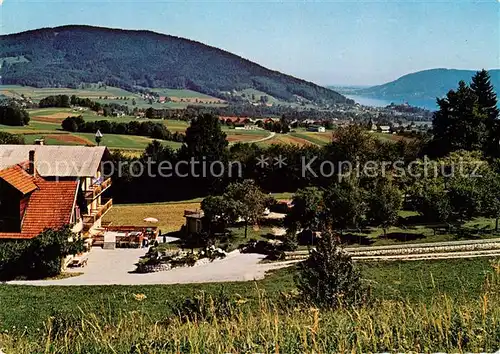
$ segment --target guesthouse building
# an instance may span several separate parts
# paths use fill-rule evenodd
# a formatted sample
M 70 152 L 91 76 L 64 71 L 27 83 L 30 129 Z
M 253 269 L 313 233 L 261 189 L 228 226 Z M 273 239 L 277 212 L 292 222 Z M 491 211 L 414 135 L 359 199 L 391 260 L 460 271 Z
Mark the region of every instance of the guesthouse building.
M 109 155 L 108 150 L 104 147 L 62 146 L 49 146 L 41 145 L 0 145 L 0 239 L 29 239 L 35 237 L 47 228 L 59 228 L 65 225 L 72 225 L 74 232 L 81 233 L 85 236 L 90 235 L 101 226 L 102 218 L 112 206 L 112 200 L 103 198 L 105 193 L 111 185 L 111 179 L 102 177 L 102 165 Z

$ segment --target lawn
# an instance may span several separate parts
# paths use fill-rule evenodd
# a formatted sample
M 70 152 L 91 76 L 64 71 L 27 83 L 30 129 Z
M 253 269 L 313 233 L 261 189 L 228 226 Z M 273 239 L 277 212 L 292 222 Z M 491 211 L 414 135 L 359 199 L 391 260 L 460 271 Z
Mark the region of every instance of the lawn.
M 103 221 L 108 222 L 112 222 L 112 225 L 136 225 L 140 226 L 147 225 L 152 225 L 142 221 L 148 217 L 154 217 L 160 221 L 156 224 L 163 232 L 169 232 L 178 231 L 181 226 L 185 224 L 184 210 L 193 209 L 200 209 L 203 198 L 190 199 L 191 200 L 156 203 L 132 204 L 115 204 L 109 212 L 105 216 Z M 266 229 L 255 232 L 251 226 L 248 228 L 250 237 L 259 238 L 262 233 L 270 232 Z M 275 193 L 271 195 L 277 199 L 292 199 L 293 193 Z M 236 234 L 242 234 L 244 228 L 233 228 Z
M 376 227 L 369 227 L 359 232 L 347 232 L 342 236 L 345 242 L 350 246 L 365 246 L 370 245 L 374 246 L 395 245 L 404 245 L 404 243 L 417 243 L 438 242 L 473 239 L 481 239 L 496 238 L 500 237 L 500 233 L 494 232 L 495 223 L 495 219 L 479 218 L 475 218 L 461 225 L 459 232 L 455 231 L 448 232 L 441 229 L 435 233 L 433 229 L 430 225 L 422 224 L 417 224 L 398 227 L 390 227 L 384 237 L 383 229 Z M 401 211 L 400 216 L 404 219 L 410 216 L 415 215 L 415 213 L 407 211 Z
M 120 225 L 135 225 L 139 226 L 146 225 L 152 225 L 142 221 L 148 217 L 152 217 L 156 218 L 160 221 L 156 224 L 162 232 L 167 232 L 178 231 L 181 226 L 185 224 L 184 210 L 189 209 L 200 209 L 201 198 L 188 201 L 160 203 L 138 204 L 124 204 L 114 205 L 112 209 L 106 214 L 103 221 L 110 222 L 115 226 Z
M 279 193 L 271 193 L 272 197 L 273 197 L 278 200 L 289 200 L 293 199 L 293 197 L 294 193 L 288 192 L 283 192 Z
M 233 298 L 240 296 L 248 300 L 247 306 L 254 308 L 258 307 L 260 293 L 256 289 L 260 289 L 272 299 L 277 300 L 281 293 L 294 289 L 294 268 L 288 268 L 276 272 L 262 280 L 255 282 L 247 282 L 216 284 L 191 284 L 144 286 L 128 286 L 42 287 L 0 285 L 0 330 L 26 329 L 28 333 L 37 334 L 36 328 L 41 328 L 50 315 L 65 314 L 91 313 L 114 324 L 122 315 L 135 311 L 145 314 L 151 322 L 160 321 L 172 313 L 172 306 L 188 297 L 192 297 L 195 291 L 202 290 L 214 294 L 222 289 Z M 360 265 L 363 281 L 370 285 L 372 294 L 377 299 L 421 301 L 431 303 L 443 294 L 448 294 L 451 298 L 465 301 L 478 296 L 484 283 L 486 273 L 492 272 L 492 267 L 489 259 L 480 258 L 467 260 L 446 260 L 419 262 L 368 263 Z M 136 301 L 134 294 L 146 294 L 146 301 Z

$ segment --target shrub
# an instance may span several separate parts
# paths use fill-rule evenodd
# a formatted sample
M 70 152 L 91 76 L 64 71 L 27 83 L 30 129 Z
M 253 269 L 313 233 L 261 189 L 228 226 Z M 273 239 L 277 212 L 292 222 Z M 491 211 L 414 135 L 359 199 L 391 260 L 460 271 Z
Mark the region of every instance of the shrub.
M 255 253 L 267 255 L 266 260 L 284 260 L 285 256 L 284 252 L 283 245 L 279 245 L 273 244 L 267 241 L 261 240 L 257 241 L 254 239 L 250 239 L 248 242 L 239 246 L 240 253 Z
M 29 115 L 27 111 L 21 108 L 14 105 L 10 105 L 8 106 L 0 106 L 0 124 L 12 126 L 23 126 L 28 124 L 30 120 Z
M 63 130 L 71 132 L 76 132 L 80 131 L 85 124 L 85 122 L 82 117 L 83 116 L 77 116 L 75 117 L 68 117 L 61 123 Z
M 174 268 L 176 267 L 189 266 L 191 267 L 195 265 L 197 260 L 199 259 L 198 255 L 193 252 L 189 252 L 184 256 L 180 258 L 176 258 L 171 260 L 172 267 Z
M 323 232 L 322 236 L 318 241 L 317 247 L 311 251 L 309 258 L 298 266 L 299 273 L 295 280 L 299 291 L 304 301 L 311 303 L 317 306 L 330 308 L 339 306 L 345 304 L 354 304 L 360 301 L 363 297 L 363 289 L 360 278 L 360 273 L 354 266 L 351 257 L 343 251 L 331 233 L 327 232 Z
M 79 253 L 84 250 L 83 240 L 79 239 L 75 239 L 75 235 L 71 232 L 70 228 L 66 226 L 58 230 L 46 229 L 38 236 L 28 241 L 13 241 L 0 243 L 0 258 L 2 261 L 0 264 L 0 279 L 10 279 L 18 277 L 25 277 L 38 279 L 53 276 L 60 274 L 62 266 L 62 261 L 67 255 Z
M 24 137 L 21 135 L 17 135 L 5 132 L 0 132 L 0 144 L 9 144 L 20 145 L 24 145 L 25 143 Z
M 0 279 L 10 279 L 14 278 L 20 274 L 20 267 L 24 264 L 23 260 L 29 246 L 31 242 L 23 240 L 18 241 L 0 242 Z

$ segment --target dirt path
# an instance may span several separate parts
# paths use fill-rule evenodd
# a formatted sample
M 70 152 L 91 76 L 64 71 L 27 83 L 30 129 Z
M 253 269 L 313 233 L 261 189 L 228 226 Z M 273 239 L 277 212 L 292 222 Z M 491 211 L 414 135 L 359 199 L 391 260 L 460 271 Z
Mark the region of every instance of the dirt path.
M 268 140 L 269 140 L 275 137 L 276 133 L 274 132 L 270 132 L 270 136 L 269 134 L 267 137 L 259 139 L 260 140 L 252 141 L 255 143 L 262 142 Z
M 274 132 L 269 132 L 271 133 L 267 136 L 263 138 L 256 140 L 254 140 L 246 142 L 247 143 L 259 143 L 264 141 L 269 140 L 275 137 L 276 133 Z

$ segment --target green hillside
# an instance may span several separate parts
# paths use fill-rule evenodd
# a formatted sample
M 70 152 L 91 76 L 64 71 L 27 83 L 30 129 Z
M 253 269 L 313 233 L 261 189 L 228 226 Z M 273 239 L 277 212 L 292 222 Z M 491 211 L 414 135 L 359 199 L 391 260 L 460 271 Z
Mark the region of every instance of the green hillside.
M 351 101 L 334 91 L 266 68 L 230 53 L 201 43 L 182 38 L 145 31 L 122 30 L 84 26 L 65 26 L 54 28 L 47 28 L 15 34 L 0 36 L 0 60 L 2 64 L 0 71 L 3 84 L 18 84 L 37 87 L 76 87 L 83 82 L 88 83 L 102 82 L 108 85 L 132 91 L 142 88 L 163 88 L 188 89 L 224 99 L 225 93 L 234 90 L 256 89 L 276 98 L 292 102 L 301 97 L 317 103 L 342 103 Z M 23 60 L 12 60 L 12 58 L 23 58 Z
M 472 77 L 476 72 L 475 70 L 437 69 L 430 69 L 405 75 L 394 81 L 376 86 L 354 90 L 353 94 L 367 96 L 371 96 L 380 98 L 409 99 L 433 99 L 444 96 L 450 89 L 456 89 L 458 81 L 462 80 L 466 82 L 470 82 Z M 498 92 L 500 92 L 500 70 L 495 69 L 489 71 L 492 83 Z

